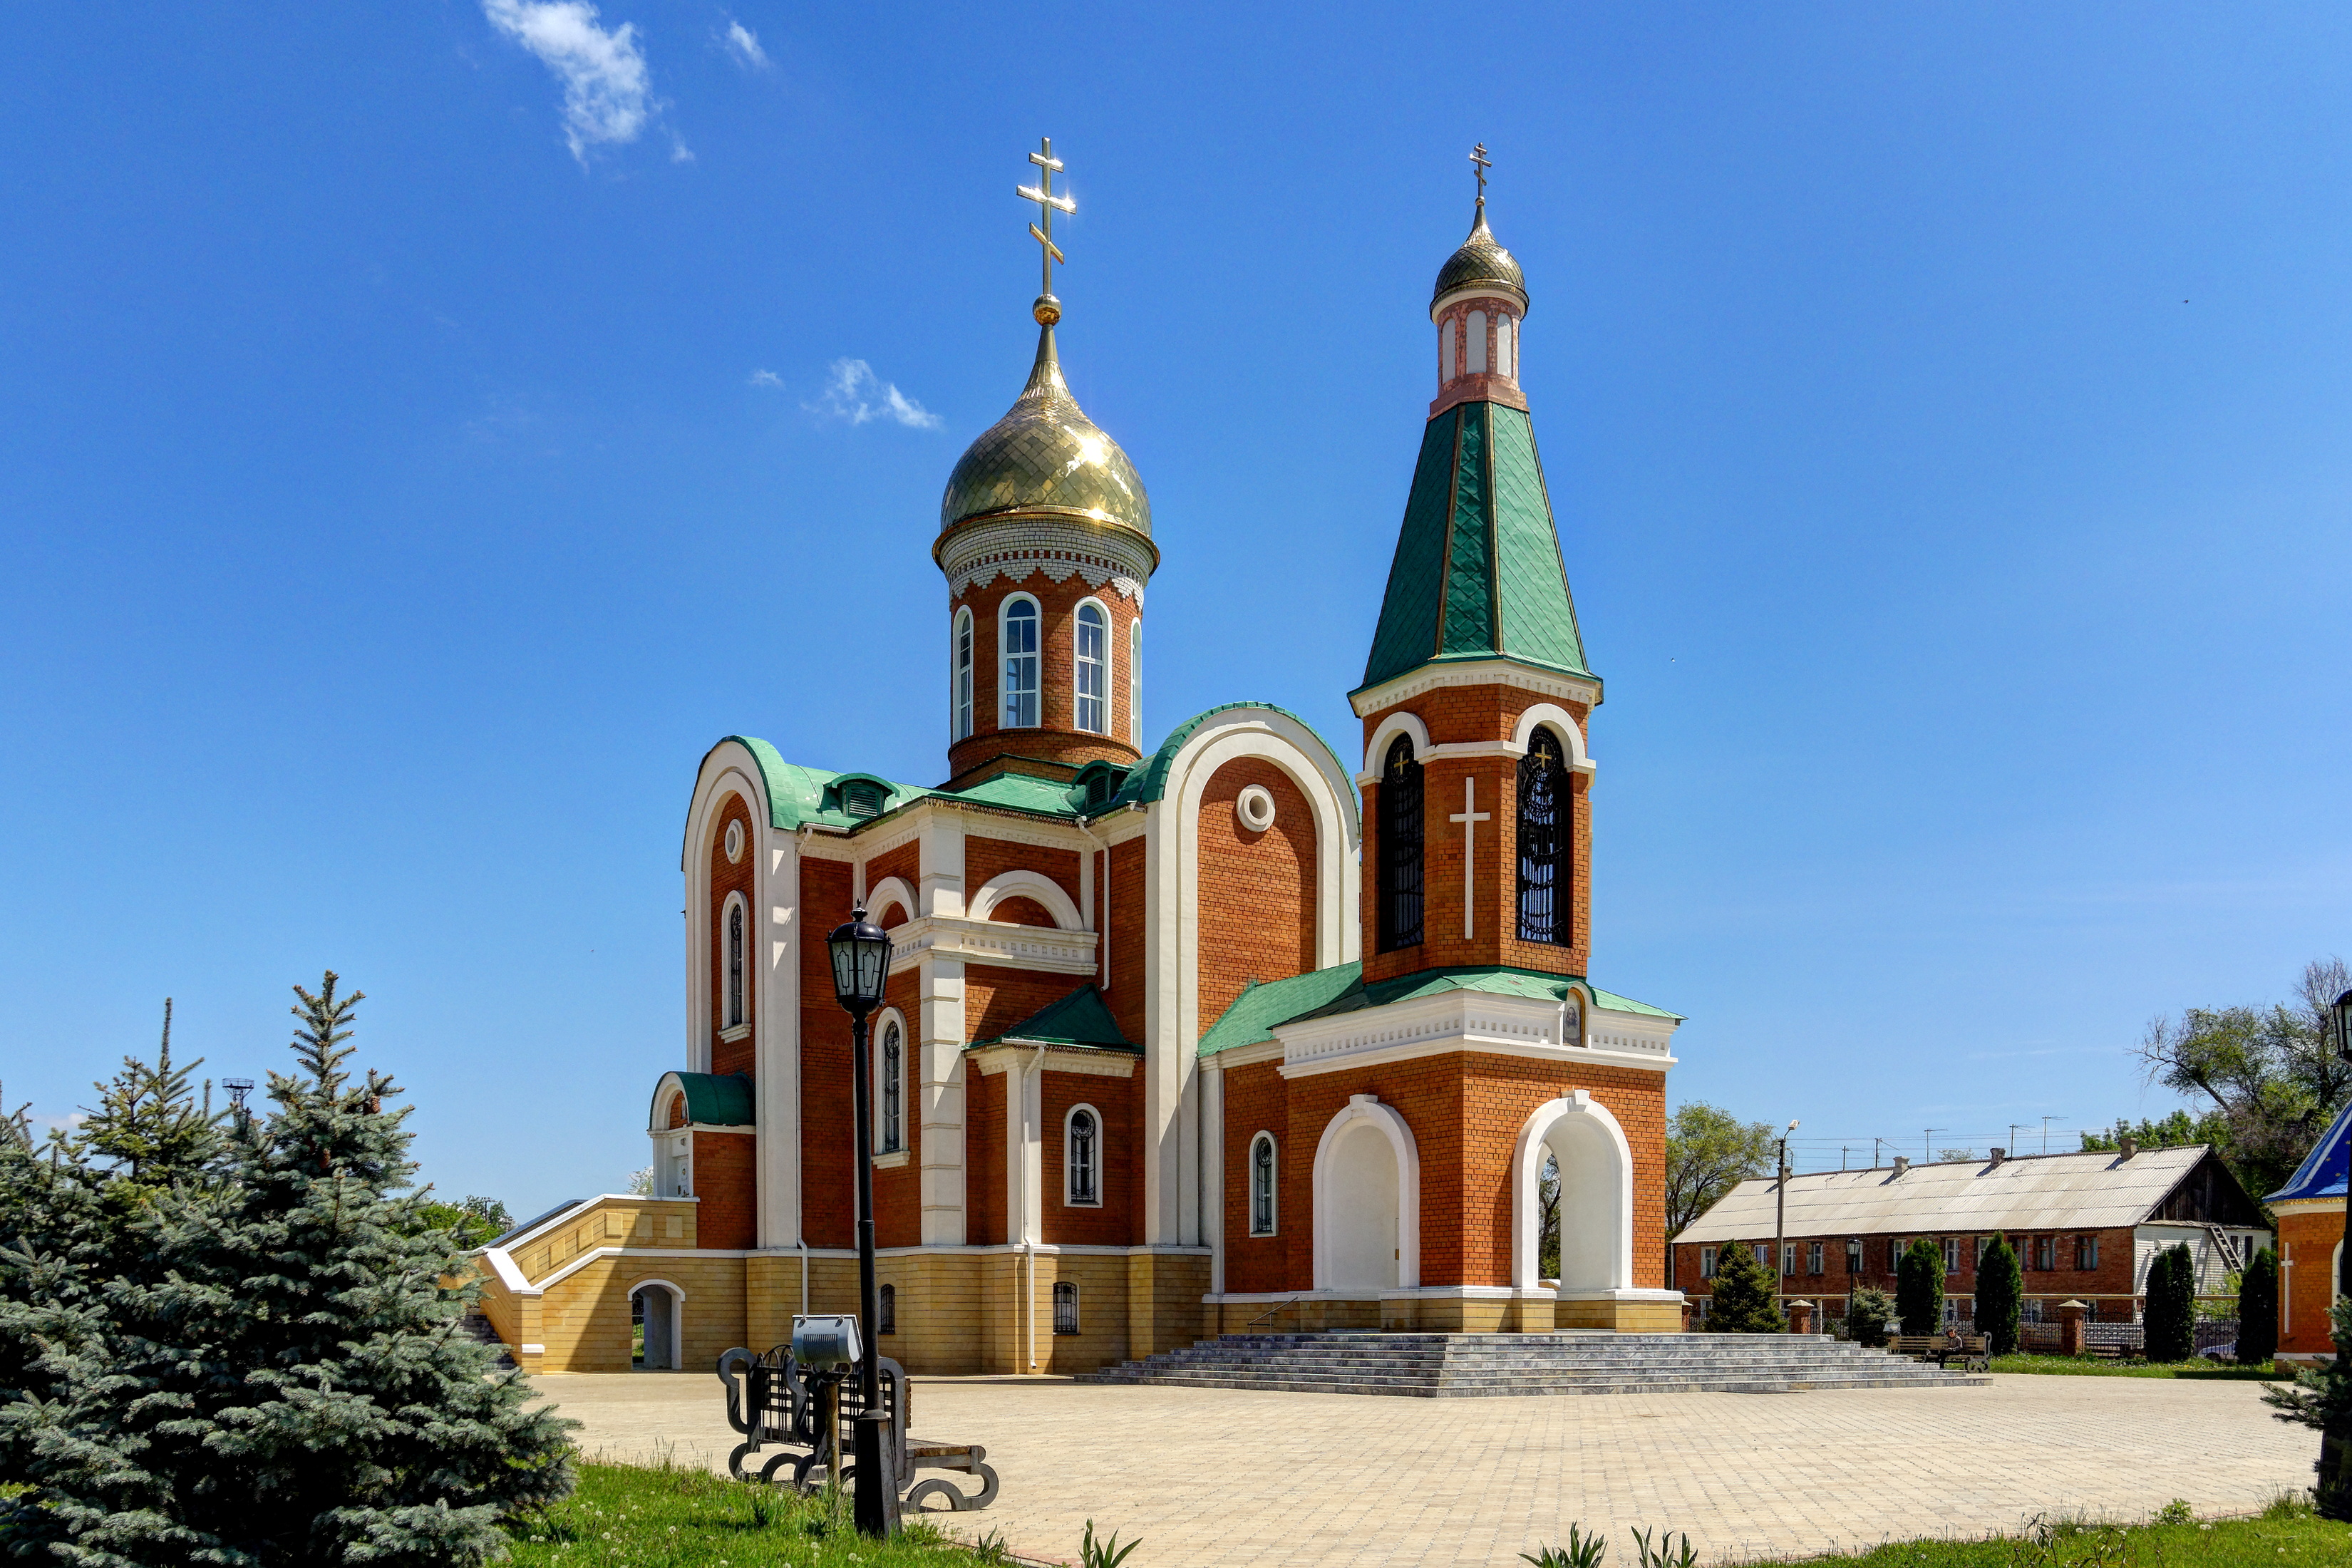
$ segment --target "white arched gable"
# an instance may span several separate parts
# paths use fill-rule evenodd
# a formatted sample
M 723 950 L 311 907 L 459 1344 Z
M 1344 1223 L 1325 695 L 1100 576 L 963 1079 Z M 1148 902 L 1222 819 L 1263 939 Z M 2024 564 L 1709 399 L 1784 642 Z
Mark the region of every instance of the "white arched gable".
M 1402 733 L 1412 740 L 1416 759 L 1426 758 L 1432 748 L 1431 739 L 1422 720 L 1412 712 L 1400 710 L 1386 717 L 1375 731 L 1364 753 L 1363 777 L 1375 780 L 1384 765 L 1387 752 L 1395 737 Z
M 878 926 L 885 923 L 884 917 L 894 905 L 902 910 L 904 919 L 913 919 L 921 911 L 913 887 L 903 879 L 896 876 L 884 879 L 868 889 L 866 901 L 871 921 Z
M 974 895 L 968 908 L 971 919 L 988 920 L 996 905 L 1012 897 L 1025 897 L 1041 904 L 1052 914 L 1059 929 L 1071 931 L 1085 929 L 1079 909 L 1059 884 L 1040 873 L 1028 870 L 1010 870 L 990 879 Z
M 1629 1142 L 1614 1116 L 1584 1089 L 1538 1106 L 1520 1130 L 1512 1165 L 1513 1223 L 1512 1278 L 1515 1288 L 1537 1288 L 1540 1231 L 1539 1180 L 1548 1150 L 1559 1160 L 1563 1290 L 1625 1290 L 1633 1286 L 1632 1236 L 1633 1163 Z
M 1409 1126 L 1395 1110 L 1370 1095 L 1354 1095 L 1326 1126 L 1318 1142 L 1312 1173 L 1314 1289 L 1321 1290 L 1333 1289 L 1332 1239 L 1338 1232 L 1338 1205 L 1349 1194 L 1336 1191 L 1332 1178 L 1335 1154 L 1343 1138 L 1363 1125 L 1386 1137 L 1395 1158 L 1398 1185 L 1395 1226 L 1397 1289 L 1416 1289 L 1419 1284 L 1419 1171 L 1417 1147 Z
M 1513 747 L 1520 754 L 1524 755 L 1538 725 L 1548 725 L 1555 729 L 1563 739 L 1569 768 L 1591 774 L 1594 767 L 1586 752 L 1583 733 L 1574 718 L 1564 709 L 1556 704 L 1546 702 L 1533 705 L 1521 713 L 1515 731 Z

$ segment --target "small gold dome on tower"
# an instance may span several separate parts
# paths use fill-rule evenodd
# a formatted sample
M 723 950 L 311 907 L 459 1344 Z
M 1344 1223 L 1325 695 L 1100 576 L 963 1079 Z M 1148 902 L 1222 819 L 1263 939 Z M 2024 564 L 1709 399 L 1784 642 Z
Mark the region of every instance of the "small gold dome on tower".
M 945 489 L 940 513 L 942 533 L 971 518 L 1000 513 L 1039 511 L 1082 516 L 1150 535 L 1150 504 L 1138 473 L 1123 450 L 1085 416 L 1062 378 L 1055 354 L 1052 321 L 1059 319 L 1058 300 L 1043 295 L 1032 311 L 1042 322 L 1037 358 L 1026 385 L 1006 415 L 971 444 L 955 467 Z

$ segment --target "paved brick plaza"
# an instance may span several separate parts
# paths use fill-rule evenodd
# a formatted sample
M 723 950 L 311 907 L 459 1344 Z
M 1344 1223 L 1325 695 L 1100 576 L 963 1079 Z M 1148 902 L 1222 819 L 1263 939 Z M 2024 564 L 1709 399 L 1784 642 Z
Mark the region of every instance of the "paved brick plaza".
M 918 1435 L 983 1442 L 1004 1483 L 997 1507 L 946 1521 L 951 1529 L 1001 1530 L 1021 1554 L 1074 1559 L 1083 1520 L 1145 1540 L 1136 1568 L 1241 1564 L 1508 1564 L 1578 1521 L 1611 1530 L 1612 1562 L 1628 1555 L 1624 1529 L 1647 1523 L 1690 1530 L 1709 1562 L 1921 1534 L 1986 1534 L 2042 1510 L 2137 1518 L 2179 1495 L 2205 1513 L 2253 1510 L 2283 1489 L 2308 1486 L 2316 1436 L 2272 1420 L 2254 1384 L 2119 1378 L 2000 1376 L 1987 1388 L 1759 1395 L 1705 1394 L 1435 1400 L 1072 1384 L 1056 1380 L 919 1380 Z M 736 1438 L 725 1423 L 718 1381 L 705 1374 L 547 1375 L 539 1384 L 583 1428 L 583 1449 L 612 1458 L 653 1458 L 667 1446 L 678 1461 L 721 1468 Z

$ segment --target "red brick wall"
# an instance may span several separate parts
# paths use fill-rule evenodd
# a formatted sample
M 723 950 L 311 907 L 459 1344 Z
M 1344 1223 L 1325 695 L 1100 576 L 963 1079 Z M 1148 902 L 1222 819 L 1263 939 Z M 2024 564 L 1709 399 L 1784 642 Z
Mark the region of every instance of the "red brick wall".
M 1635 1288 L 1656 1289 L 1664 1284 L 1664 1193 L 1665 1171 L 1665 1116 L 1663 1076 L 1633 1069 L 1544 1062 L 1485 1054 L 1462 1058 L 1466 1077 L 1464 1139 L 1471 1164 L 1464 1215 L 1465 1284 L 1510 1285 L 1513 1205 L 1509 1170 L 1520 1130 L 1540 1104 L 1581 1088 L 1611 1112 L 1626 1137 L 1633 1162 L 1633 1270 Z
M 875 1212 L 878 1247 L 910 1247 L 920 1243 L 920 1055 L 915 1031 L 919 1016 L 919 983 L 917 970 L 909 969 L 891 978 L 885 989 L 886 1005 L 898 1009 L 904 1022 L 902 1065 L 903 1124 L 908 1158 L 896 1167 L 877 1167 L 874 1173 Z M 872 1032 L 870 1049 L 878 1054 L 882 1037 L 878 1023 Z
M 1566 947 L 1520 942 L 1517 936 L 1517 769 L 1513 758 L 1471 758 L 1423 762 L 1424 942 L 1413 948 L 1377 954 L 1379 837 L 1378 785 L 1366 787 L 1360 917 L 1366 938 L 1366 980 L 1370 983 L 1433 967 L 1496 963 L 1564 974 L 1587 973 L 1591 951 L 1590 906 L 1591 811 L 1583 776 L 1571 773 L 1573 873 L 1570 901 L 1574 945 Z M 1390 714 L 1408 710 L 1423 720 L 1433 744 L 1486 743 L 1511 739 L 1521 712 L 1545 699 L 1507 686 L 1441 689 L 1370 714 L 1364 721 L 1365 744 Z M 1463 810 L 1465 778 L 1475 778 L 1475 809 L 1490 818 L 1476 825 L 1475 866 L 1468 868 L 1475 900 L 1472 937 L 1463 939 L 1464 828 L 1448 819 Z M 1560 704 L 1585 728 L 1590 711 L 1576 704 Z
M 992 966 L 974 964 L 967 966 L 965 984 L 965 1020 L 970 1040 L 995 1038 L 1057 1000 L 1062 999 L 1086 983 L 1083 976 L 1039 974 Z
M 698 1131 L 691 1134 L 694 1189 L 697 1199 L 697 1246 L 701 1248 L 748 1249 L 756 1245 L 754 1163 L 756 1139 L 751 1135 Z
M 1271 1060 L 1229 1070 L 1223 1076 L 1223 1161 L 1225 1289 L 1236 1293 L 1275 1293 L 1289 1289 L 1286 1279 L 1288 1238 L 1311 1226 L 1311 1196 L 1305 1209 L 1294 1207 L 1290 1184 L 1298 1148 L 1290 1133 L 1285 1081 Z M 1276 1206 L 1275 1236 L 1253 1237 L 1249 1233 L 1249 1148 L 1259 1131 L 1274 1132 L 1276 1147 Z M 1314 1144 L 1307 1143 L 1303 1159 L 1311 1166 Z
M 718 1039 L 719 1031 L 727 1027 L 725 1006 L 727 949 L 723 913 L 730 895 L 740 893 L 746 899 L 744 1022 L 756 1027 L 758 952 L 761 943 L 754 910 L 748 907 L 752 895 L 755 856 L 751 821 L 748 806 L 739 795 L 730 794 L 721 805 L 709 854 L 710 892 L 707 915 L 709 955 L 709 1016 L 712 1022 L 711 1070 L 719 1074 L 752 1071 L 755 1060 L 753 1035 L 731 1043 Z M 740 859 L 730 864 L 725 851 L 726 827 L 730 821 L 743 824 L 744 846 Z
M 974 733 L 950 747 L 950 773 L 961 774 L 992 757 L 1009 752 L 1078 764 L 1099 759 L 1129 763 L 1138 759 L 1129 724 L 1130 626 L 1136 618 L 1133 605 L 1109 588 L 1095 591 L 1076 574 L 1057 584 L 1037 571 L 1017 584 L 1000 574 L 984 587 L 975 586 L 952 603 L 950 625 L 955 609 L 970 607 L 975 616 Z M 1003 600 L 1016 591 L 1030 594 L 1040 604 L 1040 727 L 1000 731 L 998 616 Z M 1109 735 L 1075 731 L 1075 619 L 1077 604 L 1090 596 L 1104 605 L 1108 614 L 1110 651 Z
M 901 879 L 911 888 L 919 889 L 920 846 L 916 843 L 908 843 L 874 858 L 866 865 L 866 883 L 870 899 L 875 889 L 887 879 L 894 877 Z M 887 926 L 906 918 L 911 918 L 915 911 L 908 909 L 898 917 L 884 922 Z M 877 910 L 873 911 L 877 918 L 884 912 Z M 841 918 L 847 918 L 845 910 Z
M 1312 1163 L 1325 1128 L 1354 1094 L 1373 1094 L 1402 1115 L 1413 1134 L 1421 1169 L 1421 1282 L 1425 1285 L 1463 1283 L 1465 1183 L 1464 1098 L 1466 1082 L 1461 1055 L 1450 1054 L 1295 1079 L 1287 1085 L 1289 1131 L 1284 1144 L 1295 1156 L 1286 1163 L 1283 1185 L 1286 1215 L 1307 1224 L 1284 1223 L 1291 1289 L 1313 1289 Z
M 1139 1045 L 1146 1041 L 1147 990 L 1146 860 L 1144 837 L 1139 836 L 1113 847 L 1108 853 L 1110 868 L 1107 888 L 1110 955 L 1106 999 L 1127 1040 Z
M 1055 928 L 1057 924 L 1051 912 L 1036 900 L 1021 896 L 1001 900 L 992 907 L 988 919 L 994 921 L 1019 925 Z
M 1003 1075 L 983 1075 L 967 1058 L 963 1065 L 965 1084 L 966 1243 L 975 1246 L 1003 1244 L 1008 1237 L 1005 1217 L 1004 1124 L 1007 1078 Z
M 2128 1226 L 2089 1232 L 2020 1232 L 2009 1237 L 2023 1263 L 2022 1295 L 2053 1303 L 2073 1297 L 2129 1297 L 2134 1289 L 2134 1235 Z M 1860 1274 L 1848 1274 L 1846 1251 L 1849 1234 L 1790 1236 L 1785 1242 L 1797 1247 L 1796 1272 L 1784 1277 L 1783 1289 L 1791 1297 L 1843 1298 L 1852 1289 L 1872 1286 L 1893 1293 L 1898 1282 L 1889 1257 L 1889 1234 L 1864 1235 L 1864 1267 Z M 1923 1235 L 1941 1244 L 1948 1237 L 1960 1239 L 1960 1267 L 1946 1275 L 1944 1289 L 1947 1297 L 1972 1297 L 1977 1286 L 1975 1241 L 1991 1232 L 1902 1232 L 1905 1247 Z M 1712 1284 L 1700 1277 L 1701 1247 L 1678 1241 L 1675 1246 L 1675 1287 L 1694 1297 L 1712 1294 Z M 2094 1234 L 2099 1241 L 2098 1268 L 2084 1271 L 2074 1267 L 2076 1237 Z M 2057 1243 L 2054 1270 L 2035 1269 L 2029 1244 L 2046 1236 Z M 2097 1303 L 2101 1321 L 2130 1321 L 2129 1303 L 2119 1300 Z M 1809 1246 L 1818 1241 L 1823 1247 L 1823 1273 L 1810 1274 Z M 1743 1238 L 1741 1245 L 1772 1244 L 1769 1233 Z
M 1045 877 L 1060 887 L 1075 905 L 1080 902 L 1078 852 L 972 836 L 965 840 L 965 882 L 967 900 L 994 878 L 1011 870 L 1027 870 Z
M 1121 1079 L 1055 1071 L 1047 1068 L 1041 1088 L 1043 1142 L 1041 1164 L 1043 1240 L 1051 1245 L 1139 1245 L 1142 1240 L 1139 1224 L 1141 1205 L 1128 1201 L 1141 1166 L 1139 1148 L 1141 1073 Z M 1089 1104 L 1100 1114 L 1103 1130 L 1101 1182 L 1102 1204 L 1090 1207 L 1070 1205 L 1065 1201 L 1066 1154 L 1065 1121 L 1070 1110 L 1078 1103 Z
M 845 1247 L 854 1245 L 854 1198 L 849 1186 L 854 1163 L 850 1021 L 835 1001 L 821 911 L 850 908 L 851 870 L 845 863 L 804 858 L 801 862 L 802 901 L 814 929 L 801 944 L 802 1207 L 804 1238 L 811 1247 Z
M 1205 1032 L 1251 980 L 1271 981 L 1310 971 L 1315 965 L 1317 846 L 1314 815 L 1304 795 L 1283 770 L 1262 759 L 1244 758 L 1226 763 L 1213 774 L 1202 795 L 1198 823 L 1199 1022 Z M 1254 784 L 1266 788 L 1275 802 L 1276 818 L 1264 832 L 1250 832 L 1239 821 L 1234 805 L 1243 789 Z
M 2283 1329 L 2278 1348 L 2287 1353 L 2335 1353 L 2328 1314 L 2334 1295 L 2334 1253 L 2344 1234 L 2344 1211 L 2339 1205 L 2321 1212 L 2284 1213 L 2278 1216 Z

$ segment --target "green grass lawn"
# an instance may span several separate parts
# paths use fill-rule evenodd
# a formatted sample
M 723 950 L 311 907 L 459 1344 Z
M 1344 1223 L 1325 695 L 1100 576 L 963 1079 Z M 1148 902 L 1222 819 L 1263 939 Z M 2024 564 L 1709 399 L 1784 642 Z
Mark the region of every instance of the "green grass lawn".
M 2021 1353 L 1993 1358 L 1989 1368 L 1991 1372 L 2041 1374 L 2144 1377 L 2237 1381 L 2292 1381 L 2293 1373 L 2268 1363 L 2259 1366 L 2240 1367 L 2200 1361 L 2158 1364 L 2040 1354 Z
M 2352 1563 L 2352 1525 L 2320 1520 L 2310 1513 L 2307 1504 L 2283 1500 L 2260 1518 L 2129 1527 L 2063 1526 L 2021 1536 L 1976 1542 L 1916 1542 L 1892 1543 L 1864 1553 L 1802 1559 L 1806 1568 L 2300 1568 Z

